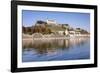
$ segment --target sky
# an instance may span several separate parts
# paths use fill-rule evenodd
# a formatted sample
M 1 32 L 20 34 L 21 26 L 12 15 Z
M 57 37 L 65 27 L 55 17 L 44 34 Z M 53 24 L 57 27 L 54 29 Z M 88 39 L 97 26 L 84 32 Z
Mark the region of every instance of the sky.
M 90 13 L 81 13 L 77 12 L 79 13 L 73 12 L 61 12 L 47 11 L 41 11 L 27 10 L 22 10 L 22 25 L 26 27 L 29 26 L 35 25 L 35 23 L 39 20 L 41 20 L 46 21 L 47 19 L 51 20 L 55 20 L 57 23 L 62 24 L 69 24 L 71 27 L 76 28 L 81 28 L 87 30 L 89 33 L 90 31 Z

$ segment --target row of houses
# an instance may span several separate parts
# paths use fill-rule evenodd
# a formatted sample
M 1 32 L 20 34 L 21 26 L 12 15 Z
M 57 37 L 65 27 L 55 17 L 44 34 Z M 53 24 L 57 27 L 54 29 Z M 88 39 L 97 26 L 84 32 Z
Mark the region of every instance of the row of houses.
M 72 36 L 89 36 L 91 34 L 86 31 L 82 29 L 83 30 L 77 30 L 77 28 L 75 29 L 70 29 L 60 30 L 57 32 L 61 35 Z

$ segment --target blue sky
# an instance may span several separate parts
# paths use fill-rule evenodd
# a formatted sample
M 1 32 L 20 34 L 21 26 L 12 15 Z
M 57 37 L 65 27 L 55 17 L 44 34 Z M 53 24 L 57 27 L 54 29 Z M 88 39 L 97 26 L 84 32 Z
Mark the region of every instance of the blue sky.
M 35 25 L 35 24 L 37 20 L 41 20 L 46 21 L 48 19 L 52 20 L 56 20 L 57 23 L 62 24 L 68 24 L 72 27 L 75 28 L 79 28 L 77 27 L 81 28 L 86 29 L 84 30 L 90 31 L 90 13 L 81 13 L 77 12 L 79 13 L 71 12 L 58 12 L 48 11 L 50 12 L 46 11 L 39 11 L 27 10 L 23 10 L 22 13 L 22 18 L 23 26 L 27 26 L 25 27 L 30 26 Z

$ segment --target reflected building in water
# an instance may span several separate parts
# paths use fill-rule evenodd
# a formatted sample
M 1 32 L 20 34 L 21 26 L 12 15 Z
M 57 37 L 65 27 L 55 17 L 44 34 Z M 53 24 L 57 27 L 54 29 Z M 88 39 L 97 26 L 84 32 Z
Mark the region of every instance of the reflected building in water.
M 23 51 L 26 50 L 28 51 L 29 49 L 29 51 L 33 49 L 39 54 L 51 54 L 60 53 L 56 51 L 58 50 L 63 51 L 64 49 L 69 50 L 70 47 L 72 47 L 84 45 L 87 40 L 89 40 L 89 38 L 73 38 L 71 39 L 65 39 L 61 40 L 63 39 L 59 39 L 45 40 L 30 40 L 26 41 L 28 40 L 23 40 Z

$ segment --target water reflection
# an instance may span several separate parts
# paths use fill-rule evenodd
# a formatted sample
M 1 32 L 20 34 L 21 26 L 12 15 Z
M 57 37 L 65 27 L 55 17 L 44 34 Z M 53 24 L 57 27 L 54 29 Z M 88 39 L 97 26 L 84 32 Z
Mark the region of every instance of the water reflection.
M 60 40 L 55 39 L 54 41 L 54 39 L 50 40 L 49 39 L 47 40 L 23 40 L 23 57 L 22 55 L 23 59 L 23 62 L 40 61 L 44 61 L 55 60 L 65 60 L 70 59 L 68 60 L 73 59 L 80 59 L 78 58 L 83 59 L 81 58 L 85 59 L 89 58 L 90 48 L 90 43 L 89 38 L 83 37 L 84 38 L 79 38 L 65 39 L 67 40 L 63 39 L 64 40 L 60 39 L 62 40 L 58 39 Z M 83 52 L 83 56 L 82 54 Z

